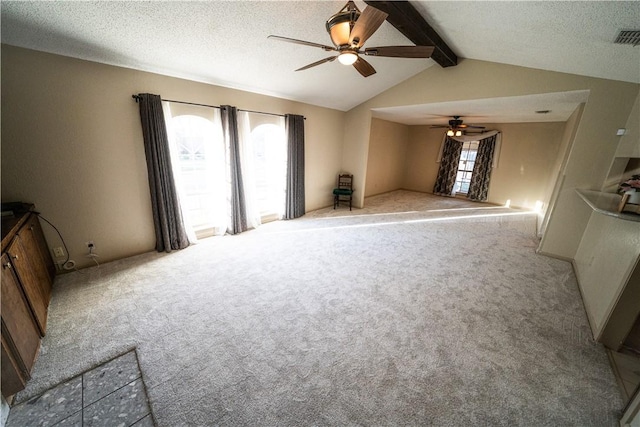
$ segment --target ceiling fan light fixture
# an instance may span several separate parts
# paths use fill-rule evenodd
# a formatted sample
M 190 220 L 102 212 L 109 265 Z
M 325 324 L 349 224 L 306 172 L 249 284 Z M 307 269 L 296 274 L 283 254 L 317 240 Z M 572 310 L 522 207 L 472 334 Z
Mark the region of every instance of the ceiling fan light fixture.
M 326 23 L 326 28 L 334 45 L 337 47 L 349 45 L 351 29 L 360 15 L 360 12 L 353 2 L 349 1 L 341 10 L 330 18 Z
M 450 128 L 447 132 L 447 136 L 454 136 L 454 131 L 451 129 Z
M 349 39 L 351 28 L 349 21 L 344 22 L 336 23 L 329 28 L 329 32 L 332 42 L 337 46 L 343 46 L 349 44 Z
M 346 52 L 342 52 L 338 57 L 339 62 L 345 65 L 350 65 L 354 64 L 357 60 L 358 59 L 358 55 L 357 54 L 353 52 L 348 51 Z
M 455 136 L 462 136 L 462 131 L 460 130 L 458 130 L 455 132 Z

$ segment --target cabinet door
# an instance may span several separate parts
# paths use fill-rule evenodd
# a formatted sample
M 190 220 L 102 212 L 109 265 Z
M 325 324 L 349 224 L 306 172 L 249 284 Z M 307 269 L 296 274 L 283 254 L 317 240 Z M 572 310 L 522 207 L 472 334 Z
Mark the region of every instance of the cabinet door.
M 1 309 L 2 333 L 6 335 L 5 339 L 15 354 L 18 364 L 23 366 L 24 370 L 30 372 L 36 358 L 40 343 L 40 334 L 20 285 L 13 271 L 13 267 L 6 254 L 2 254 L 1 296 Z
M 54 268 L 52 259 L 48 252 L 48 248 L 37 217 L 35 214 L 31 214 L 29 219 L 26 224 L 22 227 L 18 233 L 21 239 L 21 243 L 25 251 L 29 256 L 29 261 L 35 275 L 39 282 L 44 300 L 47 306 L 50 300 L 52 285 L 52 279 L 47 261 L 49 259 L 52 268 Z
M 31 254 L 24 249 L 21 236 L 17 235 L 8 247 L 7 252 L 10 258 L 10 261 L 14 268 L 32 312 L 35 318 L 41 335 L 44 336 L 46 327 L 48 304 L 48 299 L 45 299 L 45 292 L 39 278 L 34 269 L 30 260 Z
M 47 271 L 49 279 L 49 283 L 52 284 L 56 273 L 56 268 L 43 232 L 38 216 L 32 213 L 27 224 L 27 228 L 30 232 L 34 241 L 38 248 L 44 265 Z
M 1 342 L 1 358 L 0 362 L 1 372 L 1 389 L 2 395 L 6 398 L 25 388 L 26 381 L 29 379 L 28 373 L 24 372 L 21 367 L 19 367 L 3 335 Z

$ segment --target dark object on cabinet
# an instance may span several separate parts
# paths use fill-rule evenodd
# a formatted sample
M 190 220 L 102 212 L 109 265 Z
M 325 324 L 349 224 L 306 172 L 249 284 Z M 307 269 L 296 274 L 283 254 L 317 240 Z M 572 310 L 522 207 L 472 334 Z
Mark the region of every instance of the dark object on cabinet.
M 33 204 L 11 204 L 12 215 L 5 215 L 7 205 L 3 204 L 2 231 L 2 244 L 1 311 L 2 377 L 1 381 L 2 395 L 8 397 L 23 389 L 30 376 L 30 372 L 36 359 L 40 344 L 40 337 L 45 335 L 47 315 L 55 269 L 36 213 L 32 212 Z

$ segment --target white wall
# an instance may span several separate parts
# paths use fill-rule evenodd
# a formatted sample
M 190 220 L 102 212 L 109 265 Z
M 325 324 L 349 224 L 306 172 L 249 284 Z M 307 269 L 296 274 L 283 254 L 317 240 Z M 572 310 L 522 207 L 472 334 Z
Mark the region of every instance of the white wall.
M 93 240 L 102 262 L 153 250 L 155 245 L 146 166 L 138 107 L 130 95 L 145 92 L 160 94 L 164 98 L 216 105 L 229 104 L 245 109 L 283 114 L 288 113 L 305 115 L 306 211 L 331 205 L 336 173 L 341 168 L 344 112 L 226 88 L 2 45 L 2 201 L 31 201 L 42 214 L 59 228 L 67 243 L 71 256 L 80 267 L 92 262 L 86 258 L 86 241 Z M 47 240 L 52 247 L 60 245 L 57 236 L 48 226 L 44 225 Z

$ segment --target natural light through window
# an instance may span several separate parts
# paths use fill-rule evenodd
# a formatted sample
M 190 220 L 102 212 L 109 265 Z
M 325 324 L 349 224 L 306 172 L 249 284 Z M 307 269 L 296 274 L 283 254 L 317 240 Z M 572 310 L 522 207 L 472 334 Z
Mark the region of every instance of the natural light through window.
M 286 142 L 283 127 L 272 124 L 263 124 L 256 127 L 251 133 L 251 141 L 253 146 L 256 188 L 256 197 L 261 217 L 263 222 L 279 218 L 284 210 L 286 177 Z
M 201 117 L 189 115 L 173 117 L 172 125 L 178 150 L 179 166 L 178 164 L 179 176 L 175 178 L 181 188 L 182 203 L 188 222 L 199 237 L 213 234 L 217 225 L 225 223 L 226 212 L 225 208 L 226 198 L 224 185 L 225 181 L 225 154 L 223 141 L 221 136 L 212 122 Z
M 470 141 L 468 142 L 464 142 L 459 163 L 458 170 L 454 187 L 454 192 L 457 194 L 467 194 L 468 192 L 471 179 L 475 163 L 479 142 L 477 141 Z

